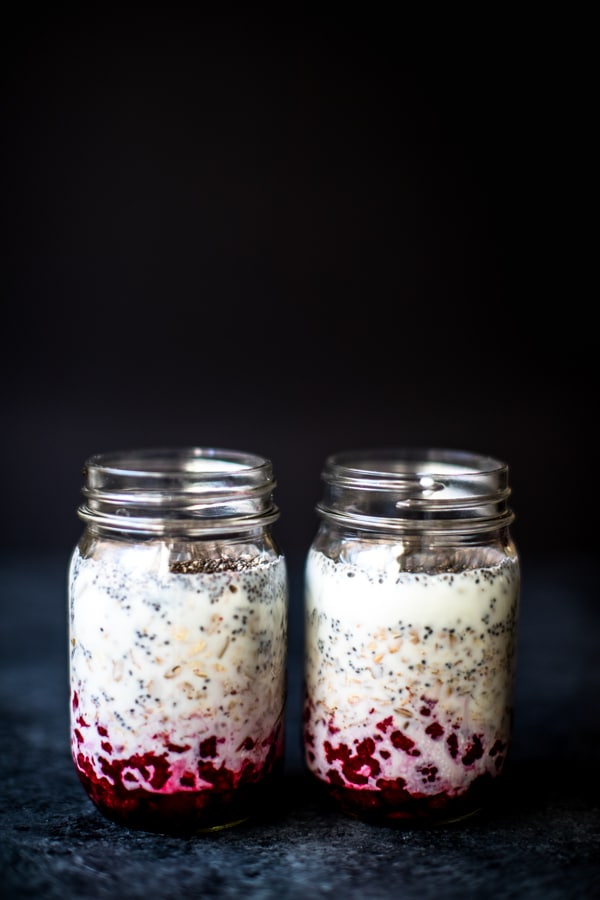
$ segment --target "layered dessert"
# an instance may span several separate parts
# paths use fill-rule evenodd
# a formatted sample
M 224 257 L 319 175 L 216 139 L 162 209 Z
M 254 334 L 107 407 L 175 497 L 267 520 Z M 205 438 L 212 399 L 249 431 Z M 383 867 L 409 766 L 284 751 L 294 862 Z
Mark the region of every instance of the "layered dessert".
M 516 558 L 485 549 L 448 556 L 444 563 L 406 559 L 401 546 L 391 543 L 345 551 L 334 559 L 313 547 L 306 562 L 306 646 L 304 740 L 307 767 L 343 809 L 364 818 L 387 822 L 461 818 L 480 807 L 503 772 L 510 741 L 520 573 Z
M 71 747 L 76 770 L 90 798 L 107 817 L 133 827 L 170 832 L 208 830 L 241 822 L 257 809 L 282 766 L 287 626 L 287 587 L 285 558 L 247 546 L 208 556 L 195 552 L 175 552 L 172 546 L 160 541 L 133 543 L 103 540 L 73 554 L 70 572 L 70 617 Z

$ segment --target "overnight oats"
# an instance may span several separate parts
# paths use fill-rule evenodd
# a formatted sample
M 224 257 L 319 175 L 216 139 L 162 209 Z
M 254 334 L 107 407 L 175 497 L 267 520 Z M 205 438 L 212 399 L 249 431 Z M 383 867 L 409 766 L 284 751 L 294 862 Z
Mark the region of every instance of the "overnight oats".
M 445 822 L 460 819 L 487 806 L 503 774 L 510 745 L 520 586 L 519 559 L 507 529 L 513 515 L 505 504 L 508 494 L 503 463 L 450 450 L 394 453 L 373 452 L 332 457 L 324 470 L 325 496 L 318 509 L 323 521 L 307 557 L 305 573 L 305 663 L 304 740 L 306 766 L 342 810 L 370 821 L 393 824 Z
M 268 461 L 231 451 L 188 451 L 147 451 L 143 454 L 93 458 L 87 466 L 86 504 L 80 511 L 88 526 L 70 560 L 69 615 L 72 754 L 77 773 L 90 799 L 108 818 L 131 827 L 176 834 L 210 831 L 236 824 L 267 810 L 283 765 L 288 590 L 286 563 L 269 530 L 278 513 L 271 500 L 272 474 Z

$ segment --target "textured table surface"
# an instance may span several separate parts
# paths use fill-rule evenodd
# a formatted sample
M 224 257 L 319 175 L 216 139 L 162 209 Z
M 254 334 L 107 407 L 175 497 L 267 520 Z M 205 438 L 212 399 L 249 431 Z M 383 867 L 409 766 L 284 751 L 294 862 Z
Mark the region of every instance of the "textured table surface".
M 593 560 L 524 562 L 514 742 L 506 785 L 500 804 L 477 819 L 436 829 L 399 831 L 365 824 L 326 808 L 306 777 L 300 757 L 301 613 L 300 576 L 291 571 L 289 685 L 286 768 L 280 807 L 271 817 L 209 836 L 182 839 L 129 831 L 104 820 L 84 795 L 69 757 L 66 613 L 66 559 L 2 559 L 0 571 L 0 897 L 42 900 L 89 898 L 184 900 L 188 898 L 304 898 L 308 897 L 379 898 L 534 898 L 600 899 L 600 607 Z

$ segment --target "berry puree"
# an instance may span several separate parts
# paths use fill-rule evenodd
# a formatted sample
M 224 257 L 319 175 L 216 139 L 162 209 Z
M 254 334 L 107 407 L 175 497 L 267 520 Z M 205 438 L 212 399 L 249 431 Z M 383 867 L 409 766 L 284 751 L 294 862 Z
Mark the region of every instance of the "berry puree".
M 484 558 L 474 569 L 449 566 L 445 572 L 399 571 L 400 550 L 388 546 L 366 554 L 355 554 L 351 561 L 333 560 L 313 548 L 308 555 L 306 573 L 306 669 L 303 735 L 307 767 L 342 809 L 361 818 L 388 823 L 447 821 L 467 815 L 482 807 L 504 771 L 511 731 L 519 586 L 518 563 L 508 557 L 494 565 Z
M 213 830 L 236 824 L 263 808 L 282 769 L 284 740 L 283 725 L 287 615 L 286 571 L 283 557 L 265 558 L 248 552 L 233 559 L 175 561 L 168 545 L 158 541 L 128 545 L 107 540 L 95 543 L 91 556 L 74 553 L 70 576 L 71 749 L 75 767 L 88 796 L 106 817 L 130 827 L 173 833 Z

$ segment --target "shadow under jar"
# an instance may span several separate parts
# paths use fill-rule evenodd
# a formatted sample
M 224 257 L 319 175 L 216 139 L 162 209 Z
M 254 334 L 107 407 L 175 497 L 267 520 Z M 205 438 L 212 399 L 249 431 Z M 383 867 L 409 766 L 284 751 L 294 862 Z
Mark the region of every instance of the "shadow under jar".
M 84 501 L 78 512 L 87 525 L 71 557 L 69 577 L 69 615 L 72 757 L 81 782 L 93 803 L 109 819 L 136 829 L 183 834 L 218 830 L 240 823 L 268 809 L 283 766 L 288 585 L 285 559 L 270 531 L 279 514 L 271 496 L 275 485 L 271 461 L 248 453 L 207 448 L 145 450 L 94 456 L 85 463 Z
M 404 449 L 345 452 L 327 458 L 322 474 L 325 489 L 317 508 L 321 521 L 305 564 L 305 661 L 303 738 L 306 765 L 336 806 L 349 814 L 380 825 L 437 824 L 459 820 L 484 809 L 491 801 L 505 769 L 511 734 L 520 585 L 520 562 L 508 529 L 514 517 L 509 507 L 508 467 L 500 460 L 457 450 Z

